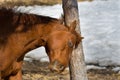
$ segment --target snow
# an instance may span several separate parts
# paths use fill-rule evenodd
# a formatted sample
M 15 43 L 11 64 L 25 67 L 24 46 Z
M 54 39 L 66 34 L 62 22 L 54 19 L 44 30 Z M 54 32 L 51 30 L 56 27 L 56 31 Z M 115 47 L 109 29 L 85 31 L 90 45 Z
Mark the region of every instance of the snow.
M 25 59 L 27 61 L 33 62 L 31 61 L 33 60 L 46 61 L 48 62 L 49 60 L 45 51 L 45 48 L 43 47 L 39 47 L 41 48 L 38 48 L 27 53 Z
M 50 16 L 56 18 L 62 17 L 61 16 L 62 12 L 63 14 L 62 7 L 60 4 L 56 4 L 58 5 L 50 6 L 40 6 L 36 5 L 34 6 L 30 6 L 26 7 L 26 6 L 15 7 L 16 10 L 21 12 L 24 13 L 30 13 L 39 15 Z
M 114 72 L 120 72 L 120 67 L 116 67 L 112 69 Z
M 106 1 L 98 1 L 96 0 L 91 3 L 87 2 L 79 3 L 80 14 L 81 28 L 82 33 L 85 38 L 83 41 L 84 50 L 86 63 L 92 63 L 97 64 L 101 66 L 116 65 L 120 65 L 120 32 L 119 26 L 120 24 L 120 8 L 119 4 L 120 2 L 116 2 L 112 0 Z
M 99 70 L 103 69 L 106 69 L 106 67 L 102 67 L 93 65 L 87 65 L 87 70 L 94 69 L 98 69 L 96 70 L 101 69 Z M 120 70 L 117 68 L 115 69 L 113 70 Z
M 80 15 L 80 21 L 82 36 L 86 37 L 85 38 L 83 41 L 83 45 L 85 57 L 85 62 L 88 64 L 96 64 L 100 66 L 108 66 L 113 65 L 111 66 L 116 66 L 120 65 L 120 4 L 120 0 L 94 0 L 96 1 L 88 2 L 82 2 L 78 3 L 79 11 Z M 16 9 L 18 11 L 24 12 L 31 13 L 39 15 L 43 15 L 59 18 L 63 12 L 62 9 L 62 5 L 58 4 L 57 5 L 51 6 L 40 6 L 34 5 L 36 6 L 32 6 L 24 7 L 26 6 L 17 7 L 13 8 Z M 28 53 L 26 56 L 31 58 L 43 61 L 49 61 L 47 56 L 43 47 L 34 50 Z M 29 60 L 27 57 L 26 60 Z

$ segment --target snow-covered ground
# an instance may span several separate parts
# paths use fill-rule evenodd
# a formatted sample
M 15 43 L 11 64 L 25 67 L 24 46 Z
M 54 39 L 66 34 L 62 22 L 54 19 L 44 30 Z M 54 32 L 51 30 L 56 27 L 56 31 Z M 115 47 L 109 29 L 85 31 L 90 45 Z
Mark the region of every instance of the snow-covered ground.
M 91 63 L 100 65 L 101 66 L 106 66 L 111 65 L 115 66 L 120 65 L 120 4 L 120 0 L 96 0 L 92 2 L 82 2 L 78 3 L 80 16 L 80 22 L 82 35 L 86 38 L 83 41 L 84 52 L 85 56 L 85 60 L 87 64 L 91 64 Z M 32 13 L 34 14 L 51 16 L 52 17 L 59 18 L 63 12 L 62 10 L 62 6 L 58 4 L 57 5 L 51 6 L 36 6 L 38 5 L 32 6 L 27 6 L 29 7 L 22 6 L 16 9 L 22 12 Z M 46 56 L 44 48 L 42 47 L 43 48 L 39 48 L 28 53 L 26 56 L 28 56 L 34 59 L 46 61 L 47 60 L 48 62 L 48 58 Z M 25 58 L 26 61 L 29 58 Z
M 87 63 L 93 63 L 98 64 L 102 66 L 113 65 L 120 65 L 120 4 L 120 0 L 116 0 L 102 1 L 97 1 L 97 0 L 90 3 L 88 2 L 79 3 L 80 14 L 81 26 L 82 33 L 85 38 L 83 41 L 84 50 L 85 54 L 85 59 Z

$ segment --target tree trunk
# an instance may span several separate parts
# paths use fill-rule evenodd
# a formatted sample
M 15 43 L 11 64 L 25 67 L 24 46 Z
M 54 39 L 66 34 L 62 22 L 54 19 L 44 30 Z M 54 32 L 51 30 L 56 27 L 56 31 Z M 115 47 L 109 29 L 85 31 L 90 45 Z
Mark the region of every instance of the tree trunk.
M 87 76 L 86 67 L 84 60 L 84 56 L 83 52 L 82 41 L 78 46 L 78 48 L 74 50 L 73 51 L 72 55 L 71 56 L 69 68 L 70 68 L 70 80 L 88 80 Z M 81 34 L 80 29 L 79 19 L 78 8 L 77 0 L 62 0 L 63 9 L 64 15 L 65 25 L 70 26 L 71 23 L 76 20 L 77 21 L 76 30 L 79 34 Z

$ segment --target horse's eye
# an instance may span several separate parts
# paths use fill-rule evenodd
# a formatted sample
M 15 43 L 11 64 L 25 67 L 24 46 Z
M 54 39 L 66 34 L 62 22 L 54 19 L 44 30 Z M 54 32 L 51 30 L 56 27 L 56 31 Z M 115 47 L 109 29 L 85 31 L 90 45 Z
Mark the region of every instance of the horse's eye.
M 72 40 L 71 42 L 69 39 L 68 44 L 68 46 L 72 48 L 73 46 Z

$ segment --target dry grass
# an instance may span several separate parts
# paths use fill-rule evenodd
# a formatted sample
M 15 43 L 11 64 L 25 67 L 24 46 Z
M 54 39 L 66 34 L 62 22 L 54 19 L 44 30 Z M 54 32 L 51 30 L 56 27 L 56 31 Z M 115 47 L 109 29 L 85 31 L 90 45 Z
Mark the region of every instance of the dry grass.
M 32 63 L 28 62 L 24 62 L 23 69 L 23 80 L 70 80 L 69 77 L 69 71 L 67 70 L 66 69 L 63 73 L 59 74 L 55 74 L 50 71 L 49 71 L 48 67 L 48 63 L 46 62 L 43 63 L 42 61 L 42 63 L 38 61 L 33 61 Z M 112 69 L 110 68 L 106 69 L 100 70 L 95 69 L 97 70 L 94 69 L 88 70 L 87 73 L 89 80 L 120 80 L 120 73 L 112 71 Z
M 35 1 L 35 0 L 32 1 L 27 1 L 27 0 L 26 1 L 5 1 L 5 2 L 3 2 L 0 4 L 0 6 L 2 6 L 2 7 L 13 7 L 13 6 L 22 6 L 23 4 L 24 6 L 28 6 L 28 5 L 53 5 L 53 4 L 57 4 L 58 2 L 54 2 L 52 3 L 52 2 L 48 2 L 47 4 L 46 2 L 42 2 L 42 1 Z M 60 3 L 60 2 L 59 2 Z
M 62 0 L 0 0 L 0 6 L 5 7 L 10 7 L 24 5 L 26 6 L 31 5 L 52 5 L 57 4 L 62 2 Z M 91 0 L 77 0 L 80 1 L 93 1 Z

